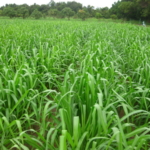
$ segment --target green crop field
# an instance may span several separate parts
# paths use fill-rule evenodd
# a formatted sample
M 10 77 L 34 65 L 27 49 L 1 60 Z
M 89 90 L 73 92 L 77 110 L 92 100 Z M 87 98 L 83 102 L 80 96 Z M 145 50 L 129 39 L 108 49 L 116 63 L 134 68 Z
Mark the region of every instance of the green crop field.
M 134 25 L 100 21 L 85 21 L 37 20 L 1 19 L 0 22 L 0 150 L 150 150 L 150 28 Z

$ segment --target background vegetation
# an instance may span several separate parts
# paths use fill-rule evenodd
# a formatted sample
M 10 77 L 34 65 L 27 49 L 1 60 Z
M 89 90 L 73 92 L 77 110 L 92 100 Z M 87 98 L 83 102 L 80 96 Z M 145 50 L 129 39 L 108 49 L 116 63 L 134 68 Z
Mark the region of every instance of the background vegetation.
M 7 16 L 11 18 L 16 17 L 20 17 L 24 18 L 31 17 L 38 19 L 42 17 L 44 18 L 46 17 L 63 18 L 67 17 L 69 19 L 70 17 L 77 18 L 82 18 L 80 19 L 84 20 L 87 18 L 94 18 L 94 17 L 98 19 L 103 18 L 107 19 L 110 18 L 114 19 L 133 20 L 144 21 L 142 20 L 149 22 L 150 20 L 150 1 L 148 0 L 122 0 L 114 3 L 111 8 L 105 7 L 100 9 L 98 5 L 97 8 L 93 8 L 95 7 L 89 5 L 86 7 L 84 6 L 80 3 L 74 1 L 70 2 L 56 2 L 52 0 L 47 4 L 39 5 L 38 4 L 34 4 L 30 6 L 26 4 L 19 5 L 13 4 L 5 4 L 7 5 L 1 7 L 0 10 L 0 16 Z

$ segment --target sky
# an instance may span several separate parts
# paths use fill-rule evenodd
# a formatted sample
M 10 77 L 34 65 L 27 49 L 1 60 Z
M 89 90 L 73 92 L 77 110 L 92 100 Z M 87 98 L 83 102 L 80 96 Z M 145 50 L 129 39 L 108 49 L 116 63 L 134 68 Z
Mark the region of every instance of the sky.
M 61 2 L 74 1 L 78 2 L 84 5 L 85 6 L 90 5 L 96 7 L 94 8 L 101 7 L 108 7 L 110 8 L 114 2 L 116 2 L 119 0 L 53 0 L 56 2 Z M 29 5 L 35 4 L 34 3 L 42 5 L 40 4 L 47 4 L 51 1 L 49 0 L 0 0 L 0 6 L 4 6 L 6 4 L 14 4 L 12 3 L 19 4 L 25 4 L 25 3 Z

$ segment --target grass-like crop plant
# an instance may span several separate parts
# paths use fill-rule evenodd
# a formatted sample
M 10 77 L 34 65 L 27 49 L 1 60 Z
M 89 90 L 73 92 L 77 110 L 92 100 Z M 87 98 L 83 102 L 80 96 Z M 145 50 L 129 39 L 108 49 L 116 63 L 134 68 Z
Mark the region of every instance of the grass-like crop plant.
M 0 150 L 146 150 L 150 149 L 150 43 L 150 28 L 146 28 L 129 24 L 123 24 L 100 22 L 61 21 L 57 20 L 51 21 L 45 20 L 11 20 L 1 19 L 0 22 Z

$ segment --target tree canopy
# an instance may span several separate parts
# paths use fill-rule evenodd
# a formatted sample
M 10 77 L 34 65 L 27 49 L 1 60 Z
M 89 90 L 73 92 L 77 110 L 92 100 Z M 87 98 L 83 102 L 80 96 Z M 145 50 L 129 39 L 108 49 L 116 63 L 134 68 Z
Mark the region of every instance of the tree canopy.
M 121 0 L 117 2 L 114 3 L 111 8 L 106 7 L 100 8 L 101 7 L 94 8 L 93 6 L 89 5 L 86 7 L 84 6 L 80 3 L 74 1 L 68 2 L 56 2 L 52 0 L 47 4 L 45 4 L 39 5 L 35 3 L 32 5 L 23 4 L 21 5 L 11 4 L 7 4 L 4 6 L 0 7 L 0 16 L 7 16 L 11 18 L 16 17 L 21 17 L 24 19 L 28 17 L 33 17 L 33 14 L 40 14 L 37 16 L 44 16 L 42 17 L 50 16 L 54 18 L 59 17 L 57 18 L 62 18 L 66 17 L 70 20 L 70 17 L 77 18 L 77 17 L 82 19 L 83 20 L 88 17 L 94 17 L 98 19 L 101 18 L 110 18 L 114 19 L 114 18 L 130 20 L 130 19 L 139 20 L 146 20 L 150 21 L 150 0 Z
M 149 20 L 150 18 L 150 1 L 148 0 L 121 0 L 123 1 L 119 1 L 113 4 L 110 10 L 111 13 L 117 15 L 118 18 L 123 18 L 129 20 L 129 19 L 140 20 L 138 19 L 143 20 Z
M 62 11 L 62 12 L 64 15 L 65 16 L 69 19 L 67 20 L 70 20 L 70 17 L 74 15 L 74 11 L 72 11 L 72 9 L 68 7 L 65 7 Z

